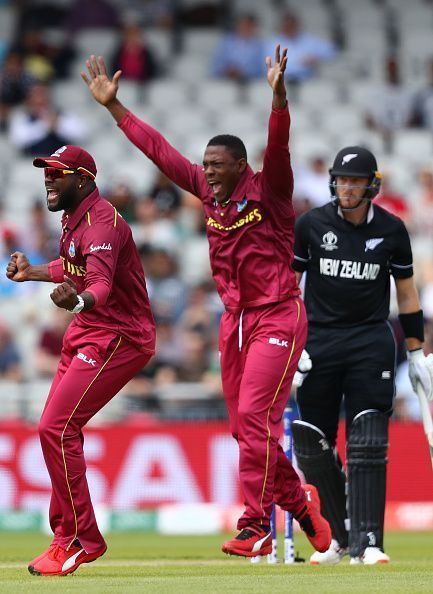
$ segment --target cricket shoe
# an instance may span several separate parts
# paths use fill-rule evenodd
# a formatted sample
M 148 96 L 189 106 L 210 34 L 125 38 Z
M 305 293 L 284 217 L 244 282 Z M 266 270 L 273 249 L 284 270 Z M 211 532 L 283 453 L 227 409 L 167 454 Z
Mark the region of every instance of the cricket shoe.
M 310 542 L 317 551 L 324 553 L 328 550 L 331 544 L 332 537 L 330 525 L 320 512 L 320 501 L 316 486 L 309 484 L 302 485 L 306 495 L 306 503 L 301 512 L 294 517 L 298 522 L 301 528 L 305 533 Z
M 362 561 L 364 565 L 386 564 L 390 562 L 390 557 L 386 554 L 378 547 L 367 547 L 364 552 L 362 556 Z
M 29 572 L 34 575 L 50 576 L 59 575 L 66 575 L 74 572 L 81 564 L 91 562 L 95 560 L 106 552 L 107 548 L 105 545 L 101 550 L 91 553 L 87 553 L 78 540 L 75 540 L 68 550 L 57 544 L 53 547 L 33 565 L 28 566 Z
M 57 545 L 53 543 L 47 548 L 49 549 L 46 550 L 31 561 L 29 562 L 28 567 L 33 566 L 33 568 L 36 564 L 37 563 L 51 552 Z
M 326 552 L 320 552 L 316 551 L 310 558 L 310 564 L 315 565 L 335 565 L 339 563 L 347 553 L 347 549 L 340 546 L 338 542 L 332 538 L 331 545 Z
M 248 557 L 264 556 L 271 553 L 272 549 L 272 535 L 269 527 L 264 527 L 257 525 L 250 525 L 240 531 L 237 536 L 223 543 L 222 547 L 222 551 L 227 554 Z

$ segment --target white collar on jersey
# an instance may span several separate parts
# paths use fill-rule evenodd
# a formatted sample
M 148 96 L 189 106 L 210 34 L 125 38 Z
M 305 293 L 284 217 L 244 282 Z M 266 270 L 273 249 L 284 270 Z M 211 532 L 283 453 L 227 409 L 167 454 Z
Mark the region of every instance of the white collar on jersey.
M 368 225 L 372 220 L 374 216 L 374 207 L 372 202 L 370 202 L 369 208 L 367 213 L 367 217 L 366 221 Z M 344 219 L 344 216 L 340 206 L 338 206 L 337 212 L 340 217 Z

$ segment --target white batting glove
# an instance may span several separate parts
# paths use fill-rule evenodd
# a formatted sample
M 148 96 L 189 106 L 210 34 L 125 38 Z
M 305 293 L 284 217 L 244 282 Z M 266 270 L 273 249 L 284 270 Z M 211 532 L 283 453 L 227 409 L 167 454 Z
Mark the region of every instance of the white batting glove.
M 421 348 L 407 353 L 409 362 L 409 377 L 414 391 L 417 392 L 417 384 L 420 384 L 426 396 L 429 400 L 433 400 L 433 354 L 429 354 L 426 358 Z
M 298 366 L 297 370 L 294 375 L 292 386 L 295 388 L 299 388 L 302 384 L 312 367 L 312 362 L 308 352 L 304 349 L 301 354 L 300 358 L 298 362 Z

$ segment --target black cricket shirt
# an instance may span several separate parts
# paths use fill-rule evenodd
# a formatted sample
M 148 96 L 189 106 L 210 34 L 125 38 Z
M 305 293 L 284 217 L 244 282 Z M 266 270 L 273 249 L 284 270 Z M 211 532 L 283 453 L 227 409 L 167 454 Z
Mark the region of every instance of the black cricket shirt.
M 407 278 L 413 275 L 412 253 L 408 232 L 402 221 L 379 206 L 371 203 L 366 221 L 358 226 L 346 221 L 335 203 L 331 202 L 323 206 L 310 210 L 297 220 L 295 229 L 294 270 L 307 273 L 304 298 L 309 322 L 338 327 L 348 327 L 360 324 L 380 322 L 388 319 L 390 298 L 390 274 L 395 278 Z

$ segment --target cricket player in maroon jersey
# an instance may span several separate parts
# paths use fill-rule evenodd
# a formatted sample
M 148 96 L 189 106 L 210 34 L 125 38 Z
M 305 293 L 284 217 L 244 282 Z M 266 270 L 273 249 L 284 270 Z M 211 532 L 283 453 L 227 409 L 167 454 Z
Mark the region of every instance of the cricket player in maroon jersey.
M 55 536 L 49 548 L 29 563 L 29 572 L 35 575 L 63 575 L 74 572 L 80 564 L 92 561 L 104 554 L 107 546 L 97 526 L 86 479 L 82 428 L 148 361 L 155 351 L 155 327 L 150 308 L 141 262 L 129 227 L 112 205 L 101 197 L 95 183 L 96 165 L 91 155 L 80 147 L 68 145 L 60 148 L 49 157 L 35 158 L 33 164 L 44 169 L 48 209 L 53 212 L 63 210 L 59 259 L 44 265 L 32 266 L 25 255 L 19 252 L 12 254 L 6 273 L 11 281 L 43 281 L 59 283 L 50 296 L 55 305 L 76 314 L 65 334 L 59 363 L 39 425 L 41 445 L 52 484 L 50 523 Z
M 162 135 L 128 111 L 117 99 L 118 82 L 122 71 L 117 71 L 111 80 L 107 75 L 103 59 L 92 56 L 86 63 L 89 75 L 81 73 L 96 101 L 107 108 L 127 137 L 176 184 L 200 198 L 204 210 L 213 276 L 225 308 L 221 323 L 220 340 L 222 379 L 232 433 L 240 445 L 239 474 L 246 510 L 238 522 L 239 535 L 223 544 L 222 551 L 243 556 L 263 555 L 271 551 L 270 517 L 273 501 L 294 514 L 315 548 L 320 551 L 326 550 L 332 540 L 328 522 L 320 514 L 320 504 L 314 486 L 303 490 L 298 476 L 279 445 L 282 415 L 288 398 L 292 381 L 307 335 L 306 315 L 293 269 L 294 215 L 292 203 L 293 178 L 288 147 L 290 121 L 283 76 L 287 61 L 286 52 L 277 47 L 274 64 L 267 58 L 267 79 L 274 93 L 263 170 L 254 174 L 247 162 L 245 146 L 239 138 L 229 135 L 216 136 L 207 144 L 202 166 L 192 164 L 169 144 Z

